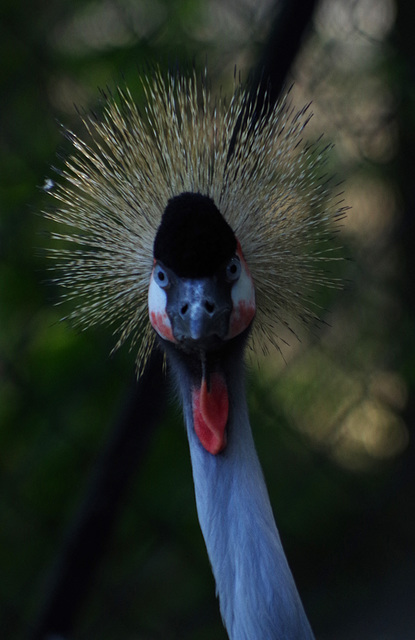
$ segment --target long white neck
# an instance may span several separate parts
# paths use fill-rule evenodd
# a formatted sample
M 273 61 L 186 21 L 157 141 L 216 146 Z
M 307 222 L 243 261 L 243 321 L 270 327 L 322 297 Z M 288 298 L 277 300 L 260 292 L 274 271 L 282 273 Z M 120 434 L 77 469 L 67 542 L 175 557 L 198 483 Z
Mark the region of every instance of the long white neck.
M 262 472 L 253 441 L 246 402 L 243 375 L 243 365 L 239 362 L 238 373 L 227 378 L 230 404 L 227 448 L 216 456 L 209 453 L 202 447 L 194 430 L 190 390 L 185 369 L 174 367 L 181 394 L 190 447 L 197 507 L 199 519 L 216 582 L 222 617 L 231 640 L 310 640 L 314 639 L 280 541 Z

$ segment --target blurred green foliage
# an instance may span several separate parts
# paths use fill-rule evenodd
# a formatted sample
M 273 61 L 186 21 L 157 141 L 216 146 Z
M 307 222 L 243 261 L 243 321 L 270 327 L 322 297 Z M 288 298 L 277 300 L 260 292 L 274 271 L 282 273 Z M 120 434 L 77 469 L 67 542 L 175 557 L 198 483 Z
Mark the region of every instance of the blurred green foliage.
M 135 360 L 126 347 L 111 358 L 112 338 L 104 329 L 78 333 L 62 322 L 56 287 L 45 282 L 51 277 L 46 254 L 48 223 L 39 215 L 46 202 L 42 186 L 65 143 L 58 122 L 78 132 L 80 120 L 75 108 L 99 108 L 99 89 L 125 81 L 134 93 L 138 69 L 150 64 L 204 65 L 207 56 L 214 85 L 230 86 L 235 62 L 246 76 L 265 39 L 273 7 L 267 3 L 160 0 L 60 1 L 53 3 L 2 1 L 0 18 L 0 444 L 0 625 L 2 636 L 12 640 L 27 638 L 44 602 L 50 572 L 88 486 L 90 474 L 126 400 Z M 330 326 L 284 353 L 287 364 L 275 353 L 249 373 L 249 398 L 255 435 L 284 544 L 311 619 L 321 638 L 351 639 L 358 620 L 343 624 L 352 611 L 376 609 L 374 584 L 394 578 L 395 567 L 406 565 L 415 526 L 407 504 L 415 491 L 407 489 L 407 462 L 411 454 L 410 423 L 402 421 L 412 392 L 414 364 L 413 321 L 404 299 L 396 299 L 396 281 L 402 268 L 392 232 L 399 224 L 398 218 L 371 226 L 374 205 L 363 198 L 378 192 L 366 187 L 371 176 L 390 186 L 392 171 L 385 177 L 400 151 L 389 122 L 396 123 L 397 91 L 406 57 L 392 46 L 386 23 L 393 29 L 395 3 L 382 1 L 383 12 L 374 13 L 369 0 L 339 4 L 333 1 L 323 4 L 293 71 L 299 98 L 315 98 L 316 134 L 321 125 L 337 142 L 332 168 L 348 178 L 346 198 L 355 208 L 342 237 L 346 254 L 355 256 L 345 270 L 354 283 L 345 294 L 330 294 L 323 306 L 331 306 Z M 76 626 L 75 639 L 225 639 L 214 594 L 214 584 L 196 517 L 187 444 L 179 411 L 173 406 L 154 436 L 144 463 L 138 468 L 115 531 Z M 365 56 L 353 60 L 353 47 L 344 52 L 346 38 L 359 41 Z M 406 352 L 402 355 L 396 323 L 401 316 Z M 384 193 L 397 209 L 396 184 Z M 369 418 L 360 419 L 362 406 L 372 414 L 374 428 L 368 432 Z M 386 409 L 396 422 L 378 422 Z

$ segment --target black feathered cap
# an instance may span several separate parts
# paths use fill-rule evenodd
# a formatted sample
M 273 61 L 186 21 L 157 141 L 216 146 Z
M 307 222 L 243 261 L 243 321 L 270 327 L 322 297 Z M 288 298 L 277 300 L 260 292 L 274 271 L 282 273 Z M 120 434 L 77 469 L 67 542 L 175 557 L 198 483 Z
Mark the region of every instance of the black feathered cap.
M 178 277 L 197 278 L 211 276 L 235 254 L 237 243 L 234 233 L 210 197 L 197 193 L 185 192 L 169 200 L 165 210 L 155 238 L 153 250 L 154 258 L 173 270 Z

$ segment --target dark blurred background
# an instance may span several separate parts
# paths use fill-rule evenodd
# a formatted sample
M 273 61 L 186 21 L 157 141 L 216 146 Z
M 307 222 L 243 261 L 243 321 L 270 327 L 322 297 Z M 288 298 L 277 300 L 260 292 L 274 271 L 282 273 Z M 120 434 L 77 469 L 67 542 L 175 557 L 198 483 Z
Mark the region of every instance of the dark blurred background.
M 151 64 L 203 68 L 207 59 L 213 88 L 231 94 L 235 64 L 244 78 L 262 62 L 278 69 L 274 39 L 296 40 L 274 28 L 288 3 L 274 0 L 133 0 L 30 2 L 2 0 L 0 7 L 0 591 L 0 636 L 12 640 L 40 638 L 51 632 L 78 640 L 225 640 L 209 564 L 197 522 L 187 442 L 179 410 L 171 403 L 162 411 L 165 393 L 162 380 L 153 385 L 144 410 L 134 382 L 134 355 L 126 347 L 109 357 L 114 342 L 109 330 L 78 331 L 59 321 L 68 310 L 58 306 L 59 291 L 45 282 L 51 277 L 44 252 L 49 224 L 40 214 L 46 203 L 42 185 L 67 148 L 58 123 L 83 133 L 76 107 L 99 109 L 99 89 L 127 82 L 137 97 L 137 70 Z M 329 170 L 343 180 L 344 202 L 352 208 L 341 230 L 346 290 L 327 294 L 322 329 L 284 348 L 284 358 L 275 352 L 250 369 L 248 390 L 254 434 L 286 552 L 316 635 L 321 640 L 410 640 L 415 638 L 415 444 L 415 326 L 414 265 L 415 8 L 404 0 L 322 0 L 309 21 L 287 77 L 287 86 L 294 80 L 293 101 L 299 107 L 312 99 L 314 116 L 307 130 L 311 140 L 323 135 L 335 144 Z M 136 416 L 137 428 L 133 436 L 124 426 Z M 296 5 L 300 22 L 307 2 Z M 151 404 L 160 420 L 151 423 Z

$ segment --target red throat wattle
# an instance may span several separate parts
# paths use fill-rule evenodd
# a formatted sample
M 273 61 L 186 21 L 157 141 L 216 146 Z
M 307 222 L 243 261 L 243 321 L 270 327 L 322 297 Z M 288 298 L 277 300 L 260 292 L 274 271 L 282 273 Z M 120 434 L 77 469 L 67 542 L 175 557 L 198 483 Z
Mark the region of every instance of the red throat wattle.
M 200 388 L 193 388 L 192 393 L 192 398 L 193 418 L 195 431 L 203 447 L 210 453 L 215 455 L 221 452 L 226 446 L 226 427 L 228 419 L 229 407 L 229 401 L 227 385 L 224 377 L 221 373 L 215 372 L 210 374 L 209 381 L 209 389 L 205 376 L 203 376 Z

